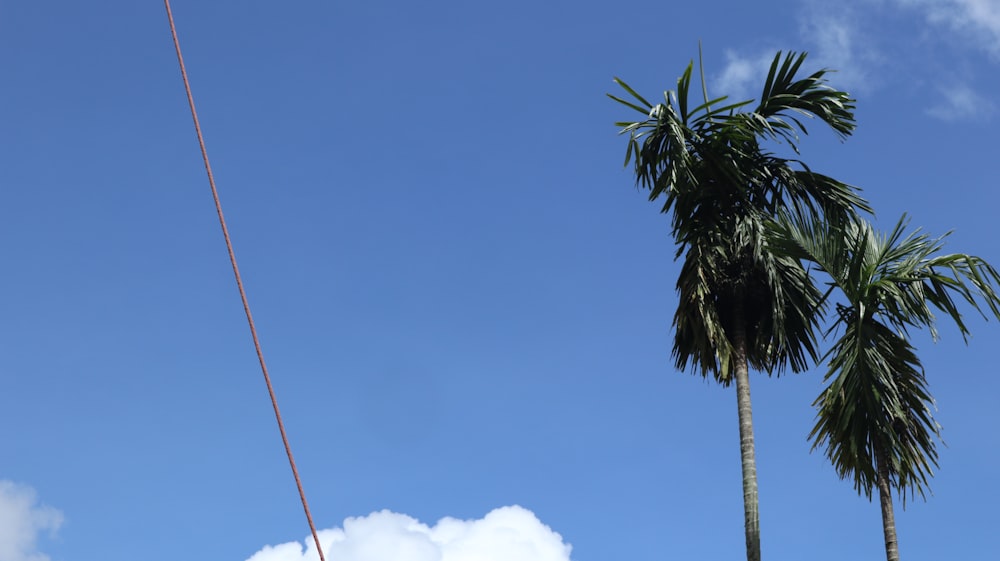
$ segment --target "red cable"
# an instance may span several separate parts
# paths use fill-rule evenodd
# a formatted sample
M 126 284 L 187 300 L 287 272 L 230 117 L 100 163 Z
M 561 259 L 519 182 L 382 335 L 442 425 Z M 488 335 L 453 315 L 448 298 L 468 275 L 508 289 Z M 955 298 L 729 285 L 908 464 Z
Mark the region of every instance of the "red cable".
M 307 520 L 321 561 L 326 561 L 310 511 L 281 416 L 275 394 L 266 365 L 235 255 L 226 223 L 224 218 L 220 200 L 211 168 L 183 59 L 169 0 L 164 0 L 172 36 L 188 101 L 192 114 L 194 125 L 212 194 L 239 292 L 257 355 L 268 391 L 280 433 Z

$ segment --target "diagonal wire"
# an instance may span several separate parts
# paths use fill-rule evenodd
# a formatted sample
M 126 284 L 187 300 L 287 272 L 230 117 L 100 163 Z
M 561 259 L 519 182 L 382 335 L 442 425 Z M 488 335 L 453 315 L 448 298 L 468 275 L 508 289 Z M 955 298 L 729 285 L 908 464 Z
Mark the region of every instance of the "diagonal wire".
M 320 560 L 325 561 L 317 531 L 315 527 L 281 416 L 275 393 L 272 385 L 255 326 L 226 223 L 224 218 L 220 200 L 210 164 L 184 62 L 169 0 L 164 0 L 166 11 L 184 85 L 209 183 L 237 285 L 250 330 L 256 352 L 267 388 L 281 437 L 291 468 L 301 501 Z

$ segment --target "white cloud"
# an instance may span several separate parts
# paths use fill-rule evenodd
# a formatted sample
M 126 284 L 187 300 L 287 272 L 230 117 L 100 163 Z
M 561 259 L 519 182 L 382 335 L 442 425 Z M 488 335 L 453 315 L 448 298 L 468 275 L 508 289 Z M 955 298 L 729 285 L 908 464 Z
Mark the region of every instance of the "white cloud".
M 345 519 L 343 528 L 323 529 L 318 535 L 327 561 L 570 561 L 571 546 L 564 543 L 561 536 L 540 522 L 532 512 L 518 506 L 497 508 L 481 519 L 465 521 L 446 517 L 429 527 L 409 516 L 384 510 L 362 517 Z M 302 543 L 294 542 L 264 547 L 246 561 L 318 561 L 313 541 L 310 536 Z
M 63 514 L 54 508 L 38 504 L 36 494 L 32 488 L 6 480 L 0 480 L 0 561 L 48 561 L 49 557 L 37 551 L 37 541 L 40 533 L 47 530 L 53 534 L 63 523 Z
M 979 94 L 966 84 L 956 84 L 949 89 L 941 92 L 942 98 L 941 103 L 927 110 L 928 115 L 947 121 L 974 120 L 983 120 L 989 118 L 996 108 L 990 100 Z
M 947 25 L 965 37 L 973 40 L 986 50 L 996 56 L 1000 56 L 1000 1 L 996 0 L 895 0 L 899 5 L 921 9 L 931 23 Z

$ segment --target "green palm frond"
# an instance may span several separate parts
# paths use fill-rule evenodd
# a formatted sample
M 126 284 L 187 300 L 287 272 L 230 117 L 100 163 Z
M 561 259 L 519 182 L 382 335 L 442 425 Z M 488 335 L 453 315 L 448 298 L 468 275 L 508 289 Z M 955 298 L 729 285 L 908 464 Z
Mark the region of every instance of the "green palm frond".
M 825 79 L 828 70 L 820 70 L 805 78 L 796 79 L 796 75 L 807 55 L 790 52 L 781 61 L 781 52 L 774 58 L 760 98 L 760 103 L 753 113 L 761 116 L 773 131 L 772 136 L 786 140 L 797 152 L 795 128 L 807 135 L 807 130 L 798 117 L 817 117 L 833 129 L 841 138 L 845 138 L 852 133 L 856 125 L 854 118 L 855 101 L 845 92 L 836 90 L 828 86 Z M 793 121 L 795 127 L 791 126 L 787 120 Z

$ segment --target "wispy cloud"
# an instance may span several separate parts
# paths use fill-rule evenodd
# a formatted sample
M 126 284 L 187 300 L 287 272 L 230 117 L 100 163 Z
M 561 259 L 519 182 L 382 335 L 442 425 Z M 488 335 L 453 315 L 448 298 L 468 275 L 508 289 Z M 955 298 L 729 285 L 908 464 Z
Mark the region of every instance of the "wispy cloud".
M 800 16 L 800 35 L 810 51 L 810 62 L 820 67 L 836 71 L 828 77 L 836 88 L 852 91 L 867 91 L 877 86 L 873 78 L 875 69 L 883 58 L 878 52 L 874 42 L 867 38 L 864 26 L 860 24 L 854 10 L 850 5 L 842 3 L 824 3 L 808 2 Z
M 510 506 L 493 510 L 480 520 L 442 519 L 432 526 L 428 526 L 411 517 L 386 510 L 366 516 L 344 520 L 343 528 L 321 530 L 319 535 L 326 559 L 341 561 L 520 561 L 529 559 L 533 561 L 570 561 L 571 546 L 563 542 L 562 537 L 540 522 L 533 513 L 519 506 Z M 264 547 L 247 561 L 311 561 L 319 559 L 310 537 L 305 543 L 293 542 Z
M 805 3 L 799 18 L 800 24 L 799 33 L 804 48 L 809 54 L 805 69 L 811 71 L 823 68 L 834 71 L 827 77 L 833 87 L 853 92 L 872 89 L 874 69 L 881 58 L 871 42 L 863 40 L 861 28 L 857 22 L 852 9 L 847 4 L 821 4 L 810 1 Z M 743 55 L 733 50 L 726 50 L 726 64 L 722 71 L 712 82 L 718 91 L 741 99 L 756 96 L 777 49 L 763 49 Z
M 739 101 L 757 97 L 763 84 L 762 80 L 767 74 L 775 54 L 775 50 L 763 51 L 749 56 L 741 55 L 732 50 L 727 50 L 725 54 L 726 64 L 721 73 L 711 81 L 712 85 L 709 96 L 714 97 L 728 95 L 731 101 Z
M 37 550 L 38 535 L 46 531 L 53 533 L 58 530 L 63 521 L 63 514 L 54 508 L 38 504 L 35 492 L 32 488 L 6 480 L 0 480 L 0 561 L 49 561 L 49 557 Z
M 920 10 L 925 14 L 927 20 L 934 24 L 944 25 L 960 33 L 963 38 L 972 41 L 995 57 L 1000 57 L 1000 1 L 996 0 L 892 0 L 899 5 Z
M 981 95 L 966 84 L 957 84 L 944 91 L 940 92 L 942 97 L 941 102 L 927 110 L 927 115 L 950 122 L 973 120 L 984 120 L 990 117 L 996 109 L 992 101 Z
M 943 46 L 972 45 L 1000 62 L 1000 0 L 859 0 L 833 3 L 816 0 L 803 0 L 799 14 L 799 41 L 810 54 L 806 69 L 826 68 L 836 71 L 827 77 L 832 86 L 857 94 L 871 94 L 890 84 L 894 87 L 923 88 L 930 77 L 928 68 L 937 68 L 934 82 L 940 82 L 943 76 L 953 76 L 953 85 L 939 91 L 939 102 L 926 110 L 927 115 L 947 121 L 987 120 L 997 112 L 997 105 L 976 90 L 976 78 L 965 65 L 943 60 L 939 54 Z M 755 95 L 759 82 L 766 73 L 774 50 L 741 52 L 726 51 L 726 65 L 712 83 L 720 92 L 742 97 Z M 900 51 L 903 47 L 884 39 L 882 30 L 888 17 L 895 21 L 905 12 L 914 17 L 912 23 L 924 21 L 923 29 L 909 28 L 909 32 L 921 36 L 920 54 Z

